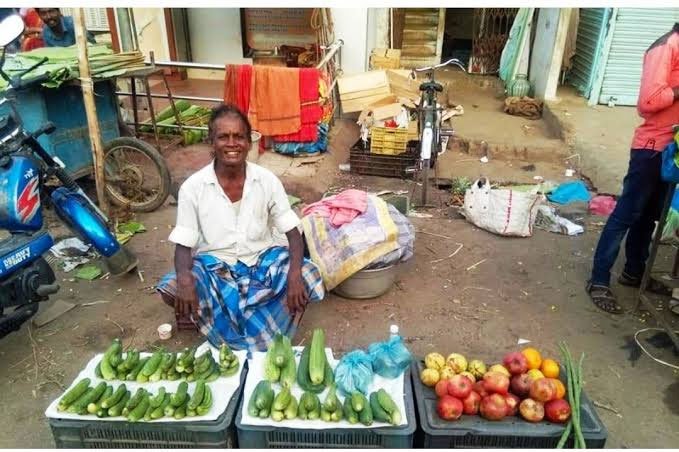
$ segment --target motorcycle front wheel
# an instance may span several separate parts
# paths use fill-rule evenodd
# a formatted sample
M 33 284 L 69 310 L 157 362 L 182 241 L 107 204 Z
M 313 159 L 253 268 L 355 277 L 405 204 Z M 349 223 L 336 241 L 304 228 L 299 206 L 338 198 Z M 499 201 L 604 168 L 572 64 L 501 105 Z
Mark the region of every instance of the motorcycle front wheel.
M 129 207 L 132 211 L 143 212 L 150 212 L 155 210 L 163 204 L 170 193 L 171 179 L 165 160 L 155 148 L 143 141 L 133 137 L 121 137 L 108 142 L 104 148 L 104 163 L 106 186 L 106 193 L 114 205 L 121 207 Z

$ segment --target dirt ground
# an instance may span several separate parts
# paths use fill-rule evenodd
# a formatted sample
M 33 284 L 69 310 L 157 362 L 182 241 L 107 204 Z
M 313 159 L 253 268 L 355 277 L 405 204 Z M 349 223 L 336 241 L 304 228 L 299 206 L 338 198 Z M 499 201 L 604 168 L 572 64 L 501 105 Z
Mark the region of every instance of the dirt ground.
M 434 350 L 445 354 L 456 352 L 491 363 L 499 361 L 505 352 L 516 349 L 519 338 L 527 339 L 545 355 L 558 358 L 558 341 L 565 340 L 575 355 L 585 352 L 585 390 L 590 398 L 615 410 L 597 409 L 609 431 L 608 448 L 671 447 L 679 443 L 679 385 L 677 373 L 642 356 L 633 366 L 624 347 L 626 338 L 653 322 L 630 312 L 616 318 L 602 313 L 589 302 L 583 289 L 600 229 L 601 218 L 586 218 L 586 233 L 575 238 L 539 231 L 527 239 L 501 238 L 473 227 L 444 204 L 449 195 L 438 192 L 439 208 L 427 211 L 432 218 L 411 218 L 417 231 L 414 260 L 402 267 L 397 284 L 385 295 L 377 299 L 361 301 L 343 299 L 331 294 L 322 302 L 309 307 L 294 342 L 309 341 L 311 329 L 321 327 L 327 331 L 327 342 L 337 355 L 387 337 L 389 324 L 398 324 L 411 351 L 418 356 Z M 153 286 L 172 265 L 173 246 L 166 240 L 175 219 L 175 207 L 169 203 L 152 214 L 137 216 L 148 231 L 133 238 L 128 246 L 140 258 L 143 281 L 135 274 L 89 282 L 73 280 L 71 274 L 58 274 L 62 287 L 57 297 L 80 305 L 96 301 L 107 301 L 93 306 L 80 306 L 38 330 L 28 325 L 2 340 L 0 379 L 4 410 L 0 416 L 6 433 L 0 436 L 0 447 L 54 447 L 44 410 L 95 353 L 102 351 L 114 337 L 122 337 L 124 344 L 146 349 L 159 343 L 155 328 L 162 323 L 173 322 L 173 312 L 153 293 Z M 319 198 L 326 189 L 334 187 L 357 187 L 374 191 L 414 189 L 413 183 L 394 179 L 359 177 L 339 171 L 337 165 L 348 160 L 348 147 L 356 138 L 349 129 L 339 125 L 335 130 L 330 153 L 315 166 L 314 176 L 292 172 L 281 176 L 288 191 L 308 202 Z M 195 332 L 180 332 L 167 345 L 175 349 L 203 341 Z M 634 291 L 616 288 L 627 311 L 634 308 Z M 657 268 L 667 271 L 671 267 L 670 249 L 663 249 Z M 652 349 L 662 358 L 676 363 L 670 352 Z M 446 259 L 460 244 L 464 246 L 454 258 Z M 497 165 L 508 164 L 498 158 Z

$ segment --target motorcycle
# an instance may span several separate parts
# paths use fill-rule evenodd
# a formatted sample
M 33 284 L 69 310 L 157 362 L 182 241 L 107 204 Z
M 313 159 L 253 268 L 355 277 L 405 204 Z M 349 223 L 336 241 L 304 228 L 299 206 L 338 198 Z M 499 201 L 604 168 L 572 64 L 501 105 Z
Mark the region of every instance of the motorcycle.
M 53 133 L 56 127 L 48 121 L 30 134 L 24 128 L 16 107 L 15 92 L 46 82 L 50 75 L 46 74 L 24 81 L 22 76 L 45 63 L 46 59 L 10 78 L 2 69 L 6 57 L 5 48 L 25 31 L 23 20 L 17 15 L 12 15 L 0 22 L 0 45 L 3 49 L 0 59 L 0 75 L 8 84 L 0 104 L 8 104 L 10 113 L 0 119 L 0 230 L 6 230 L 10 236 L 0 240 L 0 338 L 15 331 L 38 311 L 39 303 L 45 301 L 59 290 L 54 273 L 44 256 L 55 243 L 44 222 L 43 203 L 50 203 L 60 220 L 82 241 L 91 245 L 102 255 L 111 274 L 116 275 L 127 273 L 138 265 L 138 259 L 120 244 L 107 226 L 108 220 L 66 171 L 63 166 L 45 150 L 37 140 L 41 135 Z M 60 184 L 51 183 L 55 178 Z

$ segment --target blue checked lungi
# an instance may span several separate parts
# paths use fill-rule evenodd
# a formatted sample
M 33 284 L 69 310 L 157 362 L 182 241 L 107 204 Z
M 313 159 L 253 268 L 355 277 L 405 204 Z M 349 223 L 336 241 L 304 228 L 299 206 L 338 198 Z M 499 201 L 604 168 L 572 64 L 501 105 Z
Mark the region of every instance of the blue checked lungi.
M 261 253 L 256 264 L 250 267 L 239 261 L 234 265 L 230 265 L 209 254 L 199 254 L 195 256 L 192 270 L 196 283 L 197 296 L 199 300 L 199 315 L 191 317 L 211 344 L 218 347 L 225 341 L 232 349 L 243 350 L 266 350 L 277 332 L 293 338 L 303 313 L 291 316 L 286 303 L 287 279 L 289 264 L 289 253 L 286 247 L 273 247 Z M 305 258 L 302 265 L 302 278 L 310 302 L 317 302 L 323 299 L 325 291 L 320 273 L 315 265 Z M 155 290 L 176 298 L 177 288 L 176 272 L 170 272 L 162 278 Z

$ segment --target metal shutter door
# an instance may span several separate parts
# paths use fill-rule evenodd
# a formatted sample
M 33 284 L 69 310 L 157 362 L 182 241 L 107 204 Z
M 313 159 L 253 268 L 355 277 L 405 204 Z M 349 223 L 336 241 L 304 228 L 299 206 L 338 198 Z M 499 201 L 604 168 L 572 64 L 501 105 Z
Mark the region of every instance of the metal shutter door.
M 619 8 L 615 22 L 599 97 L 599 103 L 606 104 L 610 102 L 617 105 L 635 106 L 637 102 L 641 75 L 643 56 L 648 47 L 660 37 L 671 30 L 675 22 L 679 21 L 679 8 Z
M 580 21 L 578 26 L 576 48 L 576 53 L 573 59 L 572 67 L 568 75 L 568 83 L 577 88 L 585 98 L 589 98 L 593 83 L 594 77 L 594 68 L 596 67 L 605 35 L 609 18 L 610 18 L 611 8 L 581 8 L 579 12 L 580 16 Z

